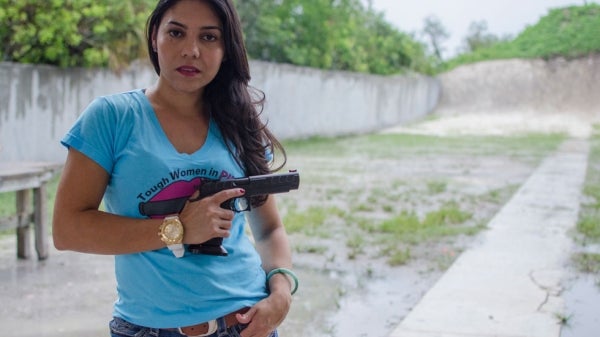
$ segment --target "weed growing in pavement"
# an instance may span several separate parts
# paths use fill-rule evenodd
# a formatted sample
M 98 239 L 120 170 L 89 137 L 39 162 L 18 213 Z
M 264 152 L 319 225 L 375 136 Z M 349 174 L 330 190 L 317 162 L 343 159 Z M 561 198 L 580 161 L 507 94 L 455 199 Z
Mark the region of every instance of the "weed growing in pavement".
M 555 313 L 554 315 L 557 320 L 557 322 L 560 326 L 565 327 L 569 327 L 573 316 L 572 314 Z
M 573 255 L 573 260 L 578 270 L 583 271 L 581 272 L 589 273 L 593 274 L 600 273 L 600 254 L 590 253 L 578 253 Z
M 578 231 L 583 234 L 586 239 L 595 242 L 600 242 L 600 217 L 599 210 L 589 210 L 581 215 L 577 226 Z

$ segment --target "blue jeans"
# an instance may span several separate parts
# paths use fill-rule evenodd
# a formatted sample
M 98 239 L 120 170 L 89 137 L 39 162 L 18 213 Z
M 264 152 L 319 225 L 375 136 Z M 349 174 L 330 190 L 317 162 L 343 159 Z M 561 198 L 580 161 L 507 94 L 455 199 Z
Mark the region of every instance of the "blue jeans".
M 120 318 L 115 317 L 109 324 L 111 335 L 111 337 L 186 337 L 175 330 L 170 330 L 151 328 L 136 325 L 128 322 Z M 240 332 L 248 325 L 242 324 L 235 325 L 227 328 L 223 318 L 218 318 L 217 323 L 218 327 L 217 332 L 206 337 L 240 337 Z M 271 333 L 270 337 L 279 337 L 276 330 Z

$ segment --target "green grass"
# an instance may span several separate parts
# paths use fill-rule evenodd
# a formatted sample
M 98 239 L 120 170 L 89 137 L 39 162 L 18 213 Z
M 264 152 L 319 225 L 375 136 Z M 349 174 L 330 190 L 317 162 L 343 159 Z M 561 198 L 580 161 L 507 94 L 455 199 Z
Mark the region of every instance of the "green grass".
M 403 155 L 414 154 L 419 155 L 452 154 L 486 156 L 491 156 L 500 153 L 508 153 L 512 156 L 533 156 L 537 158 L 555 149 L 557 145 L 566 139 L 566 135 L 558 133 L 548 134 L 534 133 L 520 135 L 504 136 L 439 136 L 404 134 L 378 134 L 356 135 L 332 138 L 313 138 L 302 140 L 293 140 L 284 142 L 287 152 L 296 156 L 303 156 L 308 155 L 314 158 L 325 158 L 329 159 L 346 157 L 350 155 L 357 156 L 363 156 L 367 159 L 378 159 L 397 158 Z
M 333 217 L 338 217 L 344 212 L 334 207 L 322 207 L 314 206 L 301 211 L 294 207 L 287 211 L 282 220 L 288 233 L 303 233 L 309 235 L 318 235 L 327 236 L 327 226 L 326 222 Z
M 388 253 L 387 251 L 388 259 L 388 264 L 391 266 L 398 266 L 407 264 L 410 260 L 411 258 L 411 252 L 409 248 L 399 249 L 395 249 L 391 247 L 388 247 Z
M 472 52 L 461 54 L 444 63 L 441 68 L 445 70 L 451 69 L 463 64 L 467 64 L 487 60 L 521 58 L 529 59 L 534 58 L 550 59 L 556 57 L 572 58 L 581 57 L 600 52 L 600 36 L 598 32 L 600 28 L 600 5 L 592 3 L 581 6 L 573 6 L 552 9 L 536 23 L 527 27 L 517 36 L 513 39 L 504 40 L 476 50 Z
M 443 181 L 430 181 L 428 182 L 427 183 L 427 188 L 430 194 L 437 194 L 445 192 L 447 189 L 447 182 Z
M 586 273 L 590 273 L 595 274 L 600 273 L 600 254 L 590 253 L 578 253 L 573 256 L 573 260 L 578 269 L 579 270 Z
M 4 193 L 0 193 L 0 216 L 7 216 L 15 213 L 16 211 L 16 193 L 12 192 L 8 192 Z
M 593 134 L 590 140 L 591 146 L 588 161 L 588 167 L 583 192 L 586 198 L 580 207 L 579 219 L 576 227 L 577 231 L 576 239 L 583 245 L 600 245 L 600 125 L 595 125 Z M 571 256 L 578 270 L 582 272 L 600 275 L 600 254 L 594 253 L 578 253 Z
M 591 145 L 588 163 L 587 173 L 583 192 L 587 199 L 582 204 L 580 211 L 577 229 L 585 244 L 586 242 L 600 244 L 600 125 L 595 125 L 593 134 L 590 141 Z
M 591 241 L 596 242 L 600 241 L 600 216 L 595 209 L 591 211 L 586 211 L 581 217 L 577 225 L 577 229 L 579 233 L 583 234 L 586 239 Z
M 365 238 L 364 235 L 359 234 L 357 233 L 347 239 L 346 244 L 347 248 L 349 248 L 348 258 L 352 260 L 357 258 L 356 257 L 364 253 L 365 251 L 364 249 L 367 243 Z
M 439 209 L 428 212 L 421 220 L 414 212 L 408 211 L 403 211 L 399 214 L 393 217 L 383 221 L 372 228 L 372 231 L 390 234 L 390 240 L 397 242 L 401 242 L 413 244 L 418 244 L 428 240 L 449 236 L 466 235 L 473 235 L 483 228 L 469 225 L 462 225 L 472 218 L 472 214 L 462 210 L 455 204 L 447 204 L 441 206 Z

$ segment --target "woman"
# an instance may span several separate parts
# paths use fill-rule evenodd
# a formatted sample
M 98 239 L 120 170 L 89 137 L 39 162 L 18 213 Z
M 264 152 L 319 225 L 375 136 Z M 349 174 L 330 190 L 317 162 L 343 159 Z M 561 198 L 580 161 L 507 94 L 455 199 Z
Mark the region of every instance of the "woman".
M 272 197 L 253 198 L 253 209 L 247 217 L 255 242 L 251 243 L 245 234 L 245 215 L 219 207 L 223 202 L 244 195 L 243 189 L 225 190 L 211 196 L 170 209 L 156 206 L 181 197 L 197 198 L 198 186 L 205 180 L 271 173 L 269 163 L 275 153 L 286 154 L 280 144 L 259 119 L 262 101 L 254 102 L 248 86 L 249 70 L 239 19 L 230 0 L 160 0 L 149 18 L 147 26 L 147 40 L 150 58 L 159 77 L 156 83 L 146 88 L 98 98 L 89 105 L 62 142 L 69 150 L 57 193 L 53 223 L 54 244 L 58 249 L 100 254 L 114 254 L 118 296 L 114 306 L 114 319 L 110 322 L 111 336 L 277 336 L 276 328 L 288 314 L 297 280 L 291 271 L 291 256 L 286 234 Z M 213 238 L 222 238 L 228 256 L 197 254 L 190 252 L 189 245 L 202 243 Z M 106 211 L 99 210 L 102 200 Z

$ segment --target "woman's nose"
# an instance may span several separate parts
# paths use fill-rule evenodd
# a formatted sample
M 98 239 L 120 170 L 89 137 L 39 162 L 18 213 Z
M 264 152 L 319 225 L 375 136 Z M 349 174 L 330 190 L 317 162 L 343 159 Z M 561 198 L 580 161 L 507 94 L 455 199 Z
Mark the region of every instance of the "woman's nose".
M 185 57 L 189 57 L 198 58 L 200 55 L 200 43 L 197 41 L 189 41 L 191 42 L 187 43 L 182 51 L 182 56 Z

